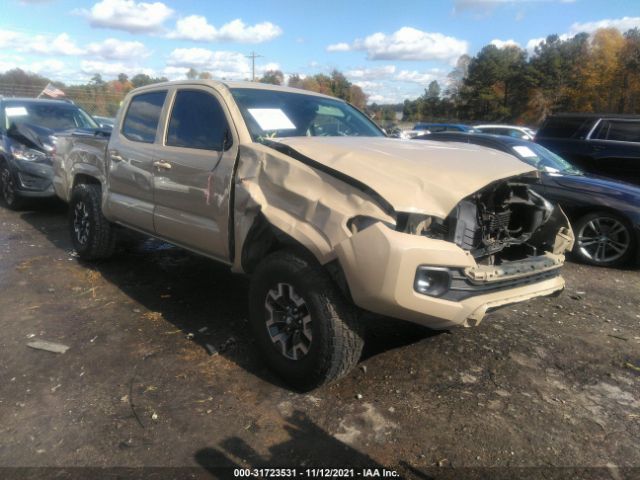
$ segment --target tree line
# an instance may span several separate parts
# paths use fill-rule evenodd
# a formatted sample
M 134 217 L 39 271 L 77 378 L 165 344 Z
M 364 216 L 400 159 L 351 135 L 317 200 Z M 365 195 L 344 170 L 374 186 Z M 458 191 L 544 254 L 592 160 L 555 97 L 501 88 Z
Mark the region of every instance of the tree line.
M 499 48 L 488 44 L 473 57 L 465 55 L 459 58 L 456 66 L 448 76 L 444 90 L 437 81 L 432 81 L 419 98 L 395 105 L 373 105 L 369 107 L 382 122 L 391 121 L 397 111 L 402 111 L 403 119 L 409 121 L 457 120 L 469 122 L 510 122 L 537 125 L 550 113 L 563 112 L 586 112 L 640 114 L 640 30 L 635 28 L 623 34 L 615 28 L 598 30 L 591 35 L 584 33 L 564 39 L 552 34 L 539 44 L 531 55 L 515 45 Z

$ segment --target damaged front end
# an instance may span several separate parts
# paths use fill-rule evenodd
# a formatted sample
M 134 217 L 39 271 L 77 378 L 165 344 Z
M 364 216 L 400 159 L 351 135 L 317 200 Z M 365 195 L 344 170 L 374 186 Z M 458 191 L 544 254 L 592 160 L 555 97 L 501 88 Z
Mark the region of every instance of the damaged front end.
M 409 214 L 399 215 L 398 230 L 403 232 L 451 242 L 470 253 L 479 265 L 497 266 L 549 253 L 559 255 L 572 246 L 573 236 L 566 217 L 559 207 L 552 204 L 534 191 L 526 184 L 514 180 L 496 182 L 461 201 L 445 219 Z
M 396 224 L 358 222 L 364 227 L 337 248 L 338 256 L 344 268 L 354 300 L 358 304 L 379 313 L 415 322 L 434 328 L 447 328 L 457 325 L 476 326 L 487 312 L 502 306 L 560 292 L 565 286 L 559 271 L 564 262 L 564 252 L 572 248 L 574 238 L 568 220 L 560 208 L 547 201 L 527 185 L 525 176 L 493 183 L 460 201 L 445 219 L 421 214 L 398 214 Z

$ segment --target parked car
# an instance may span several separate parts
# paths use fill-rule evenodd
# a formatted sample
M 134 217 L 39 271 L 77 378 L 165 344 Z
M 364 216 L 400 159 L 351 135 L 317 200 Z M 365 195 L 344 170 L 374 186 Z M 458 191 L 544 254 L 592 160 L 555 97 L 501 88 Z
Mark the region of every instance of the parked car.
M 598 174 L 636 184 L 640 184 L 640 115 L 577 114 L 561 114 L 548 117 L 537 132 L 535 141 L 569 161 L 586 172 Z
M 432 133 L 449 131 L 470 132 L 468 133 L 474 132 L 475 128 L 467 125 L 461 124 L 435 123 L 417 123 L 413 129 L 416 130 L 426 130 Z
M 23 98 L 0 98 L 0 190 L 2 199 L 9 208 L 20 209 L 27 198 L 42 197 L 56 197 L 52 184 L 52 154 L 55 148 L 55 135 L 65 130 L 80 128 L 94 129 L 98 126 L 92 118 L 79 107 L 68 101 Z
M 540 183 L 534 189 L 546 198 L 559 204 L 570 220 L 577 239 L 572 252 L 583 262 L 600 266 L 614 266 L 637 260 L 640 253 L 640 187 L 631 184 L 586 173 L 539 144 L 514 138 L 482 134 L 469 135 L 465 134 L 444 133 L 440 134 L 425 135 L 420 139 L 453 142 L 472 143 L 509 153 L 540 170 Z
M 474 128 L 466 125 L 460 124 L 427 123 L 416 123 L 412 130 L 406 130 L 402 132 L 400 138 L 407 139 L 412 139 L 418 136 L 434 132 L 454 131 L 461 132 L 474 132 Z
M 390 316 L 438 329 L 477 325 L 489 310 L 535 297 L 559 293 L 565 286 L 560 271 L 566 250 L 571 248 L 574 236 L 562 211 L 522 184 L 522 179 L 537 174 L 536 169 L 505 154 L 467 145 L 446 149 L 388 138 L 368 117 L 341 100 L 319 94 L 265 84 L 196 80 L 149 85 L 128 93 L 108 142 L 98 137 L 61 136 L 55 153 L 55 191 L 70 204 L 69 227 L 74 248 L 83 259 L 107 258 L 113 251 L 117 224 L 141 231 L 227 264 L 234 271 L 250 275 L 249 320 L 258 345 L 270 366 L 291 384 L 308 390 L 345 373 L 357 363 L 363 346 L 361 310 Z M 484 167 L 483 157 L 490 158 L 492 169 Z
M 93 117 L 95 121 L 99 124 L 99 126 L 105 129 L 109 129 L 113 128 L 115 120 L 115 118 L 110 117 L 100 116 L 94 115 Z
M 495 124 L 484 124 L 482 125 L 474 125 L 473 129 L 480 133 L 508 136 L 528 140 L 533 140 L 537 132 L 527 127 Z

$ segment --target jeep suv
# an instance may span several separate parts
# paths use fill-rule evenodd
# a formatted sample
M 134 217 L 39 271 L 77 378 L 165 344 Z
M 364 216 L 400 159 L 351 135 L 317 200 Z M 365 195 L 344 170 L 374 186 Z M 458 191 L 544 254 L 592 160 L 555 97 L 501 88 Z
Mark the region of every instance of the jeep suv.
M 551 150 L 587 172 L 617 179 L 633 183 L 640 184 L 640 115 L 577 114 L 562 114 L 549 116 L 536 134 L 535 141 Z

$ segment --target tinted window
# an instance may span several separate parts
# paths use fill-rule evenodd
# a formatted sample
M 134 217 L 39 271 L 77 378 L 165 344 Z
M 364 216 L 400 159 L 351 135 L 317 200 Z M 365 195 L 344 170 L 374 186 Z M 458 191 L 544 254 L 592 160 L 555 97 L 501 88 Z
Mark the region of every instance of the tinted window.
M 177 93 L 171 114 L 166 141 L 166 145 L 170 146 L 214 150 L 220 150 L 223 138 L 227 129 L 227 121 L 221 106 L 215 97 L 203 91 L 191 90 L 182 90 Z
M 596 137 L 599 139 L 633 142 L 640 142 L 640 122 L 630 121 L 626 121 L 604 120 L 598 130 Z
M 559 117 L 548 119 L 539 131 L 537 136 L 540 137 L 563 138 L 569 138 L 574 137 L 586 120 L 584 118 L 576 117 Z
M 148 143 L 154 143 L 156 132 L 162 108 L 166 95 L 167 91 L 158 91 L 156 92 L 146 93 L 137 95 L 131 100 L 124 122 L 122 130 L 123 135 L 130 140 Z

